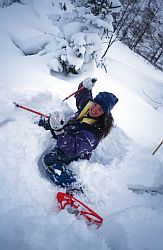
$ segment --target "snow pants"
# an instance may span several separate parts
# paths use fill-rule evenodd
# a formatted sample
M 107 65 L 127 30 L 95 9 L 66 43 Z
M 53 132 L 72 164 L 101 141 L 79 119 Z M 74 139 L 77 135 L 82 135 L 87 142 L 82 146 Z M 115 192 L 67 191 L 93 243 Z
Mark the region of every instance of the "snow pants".
M 43 163 L 47 174 L 54 183 L 54 184 L 58 185 L 62 187 L 68 187 L 72 185 L 76 180 L 75 176 L 71 170 L 70 170 L 66 167 L 70 162 L 70 160 L 57 148 L 53 148 L 50 153 L 47 154 L 43 156 Z

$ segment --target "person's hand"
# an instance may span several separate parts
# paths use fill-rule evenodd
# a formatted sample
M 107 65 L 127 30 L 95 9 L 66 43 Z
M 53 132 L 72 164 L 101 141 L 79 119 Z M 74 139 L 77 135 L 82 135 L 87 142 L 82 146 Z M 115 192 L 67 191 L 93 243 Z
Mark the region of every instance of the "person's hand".
M 49 121 L 51 128 L 55 130 L 55 131 L 59 131 L 63 130 L 63 127 L 65 123 L 65 119 L 63 114 L 62 114 L 57 111 L 56 111 L 50 115 L 50 119 Z
M 84 88 L 89 89 L 87 90 L 92 90 L 92 87 L 96 84 L 94 83 L 98 80 L 95 78 L 87 77 L 89 78 L 84 79 L 82 83 Z

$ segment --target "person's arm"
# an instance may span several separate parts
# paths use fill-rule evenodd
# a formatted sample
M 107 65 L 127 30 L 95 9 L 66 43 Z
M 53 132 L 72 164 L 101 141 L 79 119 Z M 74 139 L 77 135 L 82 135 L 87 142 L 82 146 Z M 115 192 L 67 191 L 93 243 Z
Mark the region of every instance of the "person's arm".
M 57 137 L 55 133 L 54 129 L 52 129 L 52 127 L 50 125 L 50 119 L 41 118 L 39 121 L 38 126 L 42 127 L 46 130 L 50 130 L 51 134 L 52 134 L 53 138 L 57 139 Z
M 93 100 L 92 93 L 92 91 L 85 88 L 83 90 L 75 95 L 76 101 L 76 106 L 79 112 L 80 111 L 81 111 L 87 103 L 89 100 Z M 79 86 L 79 88 L 83 86 L 82 82 Z
M 91 100 L 91 101 L 93 100 L 92 91 L 92 87 L 94 86 L 97 79 L 95 78 L 89 78 L 91 77 L 87 78 L 80 83 L 78 89 L 82 87 L 84 87 L 84 89 L 80 92 L 74 95 L 76 96 L 74 96 L 76 99 L 76 104 L 78 111 L 81 111 L 87 103 L 87 102 Z

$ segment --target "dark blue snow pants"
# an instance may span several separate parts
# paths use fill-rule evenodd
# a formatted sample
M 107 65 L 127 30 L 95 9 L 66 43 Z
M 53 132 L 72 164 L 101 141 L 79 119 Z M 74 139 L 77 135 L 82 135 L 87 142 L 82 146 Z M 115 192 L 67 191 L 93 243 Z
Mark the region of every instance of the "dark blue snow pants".
M 68 158 L 57 148 L 53 148 L 50 153 L 47 154 L 43 156 L 43 163 L 47 174 L 54 183 L 62 187 L 69 187 L 72 183 L 76 182 L 76 179 L 72 171 L 67 168 L 66 165 L 68 165 L 70 162 Z

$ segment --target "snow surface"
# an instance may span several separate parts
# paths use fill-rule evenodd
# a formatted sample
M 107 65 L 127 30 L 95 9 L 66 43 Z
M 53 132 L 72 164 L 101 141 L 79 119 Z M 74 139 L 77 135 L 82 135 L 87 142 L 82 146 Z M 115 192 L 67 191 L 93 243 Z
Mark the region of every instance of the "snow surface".
M 49 41 L 49 34 L 58 35 L 58 28 L 53 26 L 47 15 L 59 13 L 59 1 L 53 1 L 54 8 L 50 1 L 29 1 L 29 5 L 14 4 L 6 8 L 0 8 L 0 18 L 1 22 L 0 33 L 0 151 L 0 249 L 9 250 L 13 249 L 30 250 L 68 250 L 72 249 L 105 250 L 145 250 L 163 250 L 162 240 L 163 230 L 163 196 L 159 194 L 154 196 L 147 193 L 141 195 L 128 190 L 128 185 L 140 185 L 148 187 L 157 187 L 163 184 L 163 145 L 153 157 L 152 152 L 162 139 L 163 117 L 163 74 L 151 66 L 120 43 L 114 44 L 109 51 L 107 59 L 108 63 L 108 73 L 89 64 L 83 74 L 65 76 L 61 74 L 51 75 L 47 66 L 51 55 L 37 52 L 42 49 Z M 97 77 L 98 81 L 93 89 L 94 96 L 100 91 L 109 91 L 115 93 L 120 100 L 113 111 L 116 126 L 108 137 L 102 141 L 94 153 L 90 162 L 82 161 L 72 163 L 70 167 L 78 174 L 78 178 L 82 181 L 87 191 L 87 199 L 82 196 L 77 197 L 85 202 L 104 218 L 104 224 L 97 230 L 94 226 L 88 227 L 84 221 L 78 220 L 72 215 L 65 211 L 57 213 L 55 197 L 58 190 L 65 191 L 55 186 L 42 177 L 38 169 L 38 160 L 43 151 L 55 143 L 48 132 L 33 123 L 39 118 L 35 115 L 15 107 L 13 101 L 46 114 L 56 110 L 64 112 L 67 116 L 76 110 L 74 97 L 63 103 L 62 100 L 77 89 L 78 84 L 86 77 Z M 24 51 L 32 52 L 32 48 L 37 55 L 25 56 Z M 67 0 L 67 7 L 71 6 Z

